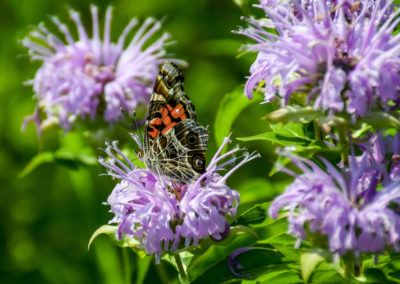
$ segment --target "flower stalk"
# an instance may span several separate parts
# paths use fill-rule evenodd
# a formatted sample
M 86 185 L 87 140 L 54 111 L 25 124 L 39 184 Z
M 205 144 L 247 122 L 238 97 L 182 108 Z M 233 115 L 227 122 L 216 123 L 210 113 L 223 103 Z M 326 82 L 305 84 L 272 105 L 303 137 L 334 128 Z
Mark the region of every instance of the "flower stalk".
M 347 136 L 348 131 L 349 131 L 346 125 L 340 124 L 338 126 L 339 146 L 341 150 L 341 158 L 343 165 L 345 165 L 347 166 L 349 162 L 349 144 Z
M 313 122 L 315 134 L 316 139 L 319 141 L 323 141 L 323 138 L 321 128 L 316 120 L 313 121 Z
M 174 258 L 179 275 L 179 278 L 182 284 L 190 283 L 188 277 L 188 276 L 183 265 L 180 255 L 177 251 L 175 254 L 174 252 Z

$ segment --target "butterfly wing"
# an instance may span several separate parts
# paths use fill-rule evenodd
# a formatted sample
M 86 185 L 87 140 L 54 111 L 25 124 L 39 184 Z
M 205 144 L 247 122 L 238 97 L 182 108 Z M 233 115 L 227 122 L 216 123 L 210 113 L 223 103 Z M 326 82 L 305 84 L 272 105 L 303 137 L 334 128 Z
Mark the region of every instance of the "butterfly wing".
M 207 147 L 208 133 L 206 129 L 195 121 L 196 117 L 194 106 L 183 90 L 183 83 L 184 79 L 182 71 L 178 67 L 172 63 L 166 61 L 160 69 L 151 97 L 145 131 L 144 148 L 144 161 L 147 167 L 155 171 L 159 174 L 164 174 L 177 181 L 184 182 L 190 181 L 195 179 L 205 171 L 205 156 Z

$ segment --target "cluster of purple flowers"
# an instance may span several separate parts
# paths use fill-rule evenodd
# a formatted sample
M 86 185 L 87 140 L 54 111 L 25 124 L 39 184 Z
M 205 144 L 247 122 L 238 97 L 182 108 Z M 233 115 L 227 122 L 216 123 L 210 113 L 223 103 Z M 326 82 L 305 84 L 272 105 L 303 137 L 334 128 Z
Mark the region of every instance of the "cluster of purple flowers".
M 194 182 L 189 184 L 176 184 L 164 176 L 161 176 L 146 169 L 137 168 L 118 148 L 116 142 L 107 145 L 106 152 L 111 159 L 99 159 L 100 163 L 109 169 L 109 173 L 112 177 L 120 180 L 106 202 L 111 206 L 111 212 L 116 215 L 109 223 L 118 223 L 118 238 L 125 236 L 136 239 L 140 244 L 140 249 L 144 249 L 149 254 L 155 254 L 158 263 L 162 253 L 175 251 L 197 245 L 200 239 L 210 237 L 216 240 L 224 238 L 229 232 L 230 226 L 225 216 L 235 217 L 239 201 L 239 193 L 226 185 L 226 179 L 240 166 L 256 157 L 256 155 L 243 154 L 243 159 L 223 176 L 218 173 L 227 165 L 234 163 L 237 159 L 232 157 L 236 153 L 242 149 L 236 148 L 224 154 L 220 154 L 222 150 L 230 141 L 227 137 L 209 164 L 205 173 Z M 119 160 L 114 153 L 121 156 L 124 161 Z M 232 158 L 225 162 L 220 162 L 228 157 Z
M 346 112 L 355 117 L 368 115 L 371 110 L 378 109 L 390 110 L 400 102 L 400 47 L 400 34 L 392 34 L 398 23 L 400 10 L 394 11 L 391 1 L 381 1 L 367 0 L 355 1 L 351 0 L 331 1 L 316 0 L 312 1 L 270 1 L 260 1 L 258 7 L 263 9 L 267 17 L 259 20 L 246 19 L 250 26 L 237 32 L 252 38 L 256 43 L 245 46 L 248 51 L 258 52 L 257 58 L 251 67 L 246 87 L 247 97 L 252 98 L 254 89 L 264 86 L 265 102 L 279 97 L 284 105 L 294 102 L 306 105 L 311 104 L 318 110 L 333 112 Z
M 72 123 L 78 119 L 95 119 L 100 116 L 104 115 L 104 121 L 111 123 L 115 122 L 120 118 L 121 108 L 130 112 L 141 102 L 147 105 L 158 70 L 159 64 L 165 61 L 166 52 L 164 46 L 170 35 L 165 33 L 155 41 L 151 41 L 152 36 L 161 29 L 161 24 L 150 17 L 139 27 L 128 45 L 125 44 L 126 39 L 138 23 L 138 19 L 132 19 L 124 30 L 116 43 L 111 42 L 111 30 L 112 8 L 108 8 L 105 15 L 104 34 L 101 39 L 99 28 L 98 11 L 96 6 L 91 5 L 92 21 L 92 36 L 88 35 L 81 21 L 79 13 L 71 10 L 69 15 L 76 25 L 79 38 L 75 40 L 66 24 L 62 23 L 56 16 L 51 19 L 64 37 L 65 41 L 57 37 L 42 24 L 26 38 L 22 40 L 22 44 L 28 49 L 32 59 L 44 62 L 37 72 L 34 79 L 26 83 L 33 85 L 33 89 L 38 99 L 38 103 L 34 114 L 25 119 L 24 125 L 33 120 L 36 124 L 38 132 L 48 124 L 55 122 L 65 129 L 70 129 Z M 43 121 L 40 116 L 42 112 L 46 115 Z
M 384 137 L 379 133 L 370 138 L 368 145 L 358 145 L 365 150 L 361 156 L 351 155 L 349 166 L 342 165 L 338 168 L 322 158 L 323 164 L 326 169 L 322 169 L 313 162 L 286 153 L 302 171 L 300 175 L 286 169 L 282 169 L 295 177 L 295 181 L 288 187 L 284 193 L 276 198 L 271 205 L 269 213 L 275 219 L 281 207 L 289 212 L 289 233 L 297 237 L 299 246 L 301 241 L 313 234 L 327 236 L 328 240 L 329 250 L 339 256 L 351 251 L 357 257 L 364 252 L 381 253 L 389 246 L 399 252 L 400 234 L 400 180 L 399 169 L 400 135 L 393 137 L 389 135 Z

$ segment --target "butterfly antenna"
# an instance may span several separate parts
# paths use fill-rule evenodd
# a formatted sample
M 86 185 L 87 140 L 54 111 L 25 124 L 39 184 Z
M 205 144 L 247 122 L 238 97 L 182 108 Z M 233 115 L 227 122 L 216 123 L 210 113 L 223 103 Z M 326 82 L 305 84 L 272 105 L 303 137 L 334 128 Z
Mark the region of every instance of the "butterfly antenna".
M 139 126 L 137 120 L 136 114 L 136 110 L 134 110 L 133 113 L 133 121 L 135 125 L 137 134 L 140 138 L 140 141 L 144 141 L 144 133 L 143 131 L 139 131 Z M 140 146 L 141 150 L 143 147 L 141 144 Z
M 120 110 L 122 116 L 124 121 L 120 123 L 122 124 L 122 126 L 126 128 L 131 130 L 135 130 L 139 129 L 138 120 L 137 122 L 136 114 L 136 110 L 133 111 L 132 116 L 133 114 L 133 118 L 131 121 L 131 118 L 125 110 L 121 107 Z M 130 123 L 126 123 L 129 119 Z

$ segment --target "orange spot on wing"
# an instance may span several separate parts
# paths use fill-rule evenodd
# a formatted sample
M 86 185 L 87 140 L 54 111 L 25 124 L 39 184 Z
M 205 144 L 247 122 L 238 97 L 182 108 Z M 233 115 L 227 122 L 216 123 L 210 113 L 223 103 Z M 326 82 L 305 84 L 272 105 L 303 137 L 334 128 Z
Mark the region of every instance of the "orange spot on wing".
M 175 122 L 173 122 L 167 125 L 166 126 L 162 131 L 161 133 L 164 134 L 170 129 L 174 127 L 177 123 Z
M 151 129 L 148 133 L 150 136 L 151 137 L 154 139 L 156 138 L 159 132 L 159 130 L 155 129 L 157 128 L 151 127 Z
M 169 105 L 167 105 L 168 110 L 170 111 L 171 115 L 173 118 L 182 120 L 186 119 L 185 111 L 182 105 L 180 104 L 179 104 L 173 108 Z
M 161 125 L 162 121 L 160 118 L 155 118 L 151 120 L 150 123 L 151 126 L 157 125 Z
M 159 112 L 161 113 L 162 119 L 163 119 L 168 116 L 169 116 L 169 111 L 165 108 L 160 108 Z M 169 106 L 168 104 L 167 107 Z
M 163 121 L 164 125 L 169 126 L 167 125 L 171 124 L 172 121 L 170 116 L 165 116 L 167 117 L 163 118 L 162 123 Z

